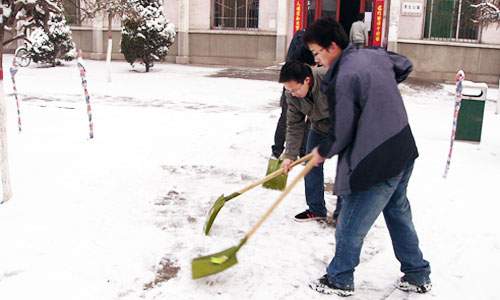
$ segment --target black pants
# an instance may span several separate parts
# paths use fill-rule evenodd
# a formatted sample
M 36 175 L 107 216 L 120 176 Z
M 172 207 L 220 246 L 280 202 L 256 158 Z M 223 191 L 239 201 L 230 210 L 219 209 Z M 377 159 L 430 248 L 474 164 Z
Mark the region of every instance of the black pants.
M 281 97 L 280 102 L 282 109 L 280 117 L 278 121 L 274 137 L 274 145 L 272 145 L 272 154 L 277 158 L 281 155 L 285 148 L 286 132 L 287 122 L 286 118 L 287 110 L 287 104 L 285 96 L 285 92 L 284 89 Z M 308 136 L 310 128 L 310 122 L 308 121 L 306 125 L 306 129 L 305 129 L 300 151 L 300 158 L 306 154 L 306 148 Z

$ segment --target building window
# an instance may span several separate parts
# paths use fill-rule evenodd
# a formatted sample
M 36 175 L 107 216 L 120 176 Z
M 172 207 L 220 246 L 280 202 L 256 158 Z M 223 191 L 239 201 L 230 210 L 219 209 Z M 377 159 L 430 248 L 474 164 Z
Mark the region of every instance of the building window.
M 212 24 L 212 28 L 217 29 L 249 30 L 258 30 L 258 24 L 259 0 L 214 0 Z
M 479 12 L 470 5 L 482 2 L 481 0 L 427 0 L 424 33 L 424 39 L 465 42 L 477 42 L 479 38 L 480 27 L 478 23 L 472 20 L 477 20 Z
M 73 25 L 79 25 L 81 24 L 81 20 L 80 1 L 78 0 L 63 0 L 62 2 L 64 15 L 68 24 Z

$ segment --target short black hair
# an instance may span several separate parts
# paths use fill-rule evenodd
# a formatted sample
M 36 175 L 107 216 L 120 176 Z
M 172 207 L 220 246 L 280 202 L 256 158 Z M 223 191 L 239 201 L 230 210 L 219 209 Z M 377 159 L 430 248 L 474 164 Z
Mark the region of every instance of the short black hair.
M 288 82 L 292 80 L 296 81 L 298 83 L 304 83 L 305 78 L 313 76 L 311 68 L 307 65 L 301 62 L 297 61 L 291 61 L 285 63 L 281 69 L 279 77 L 279 83 L 283 83 Z
M 306 30 L 303 39 L 303 43 L 306 45 L 313 43 L 317 44 L 324 48 L 326 48 L 330 46 L 333 41 L 343 50 L 348 46 L 349 42 L 348 36 L 340 23 L 330 16 L 326 16 L 318 19 L 309 25 Z
M 360 21 L 361 21 L 365 18 L 365 14 L 363 13 L 359 13 L 357 16 L 357 20 Z

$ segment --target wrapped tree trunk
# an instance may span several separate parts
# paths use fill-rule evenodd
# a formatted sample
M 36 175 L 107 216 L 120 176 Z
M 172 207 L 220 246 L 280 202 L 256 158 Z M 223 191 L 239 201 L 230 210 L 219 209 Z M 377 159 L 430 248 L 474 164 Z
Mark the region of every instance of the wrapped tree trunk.
M 2 182 L 3 196 L 0 202 L 1 203 L 8 201 L 11 197 L 12 192 L 11 191 L 10 176 L 8 160 L 7 130 L 6 127 L 6 117 L 5 100 L 3 78 L 3 69 L 2 62 L 0 59 L 0 165 Z M 0 39 L 3 40 L 4 35 L 4 31 L 0 29 Z M 0 58 L 2 57 L 3 51 L 3 47 L 0 47 Z

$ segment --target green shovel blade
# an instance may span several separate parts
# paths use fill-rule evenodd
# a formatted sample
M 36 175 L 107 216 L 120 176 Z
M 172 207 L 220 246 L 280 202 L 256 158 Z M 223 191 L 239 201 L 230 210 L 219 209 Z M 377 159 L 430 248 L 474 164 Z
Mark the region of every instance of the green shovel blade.
M 239 195 L 241 195 L 237 192 L 234 193 L 226 197 L 225 198 L 223 194 L 216 200 L 214 204 L 209 211 L 206 219 L 204 227 L 204 232 L 207 236 L 217 215 L 226 202 L 230 200 Z
M 192 278 L 195 279 L 207 276 L 223 271 L 237 263 L 236 252 L 240 249 L 239 245 L 226 250 L 210 255 L 193 259 L 192 262 Z
M 264 183 L 263 182 L 263 187 L 269 189 L 279 190 L 283 190 L 286 186 L 287 180 L 287 174 L 285 174 L 276 177 Z M 268 175 L 280 169 L 281 168 L 282 160 L 280 159 L 270 158 L 268 164 L 266 175 Z

